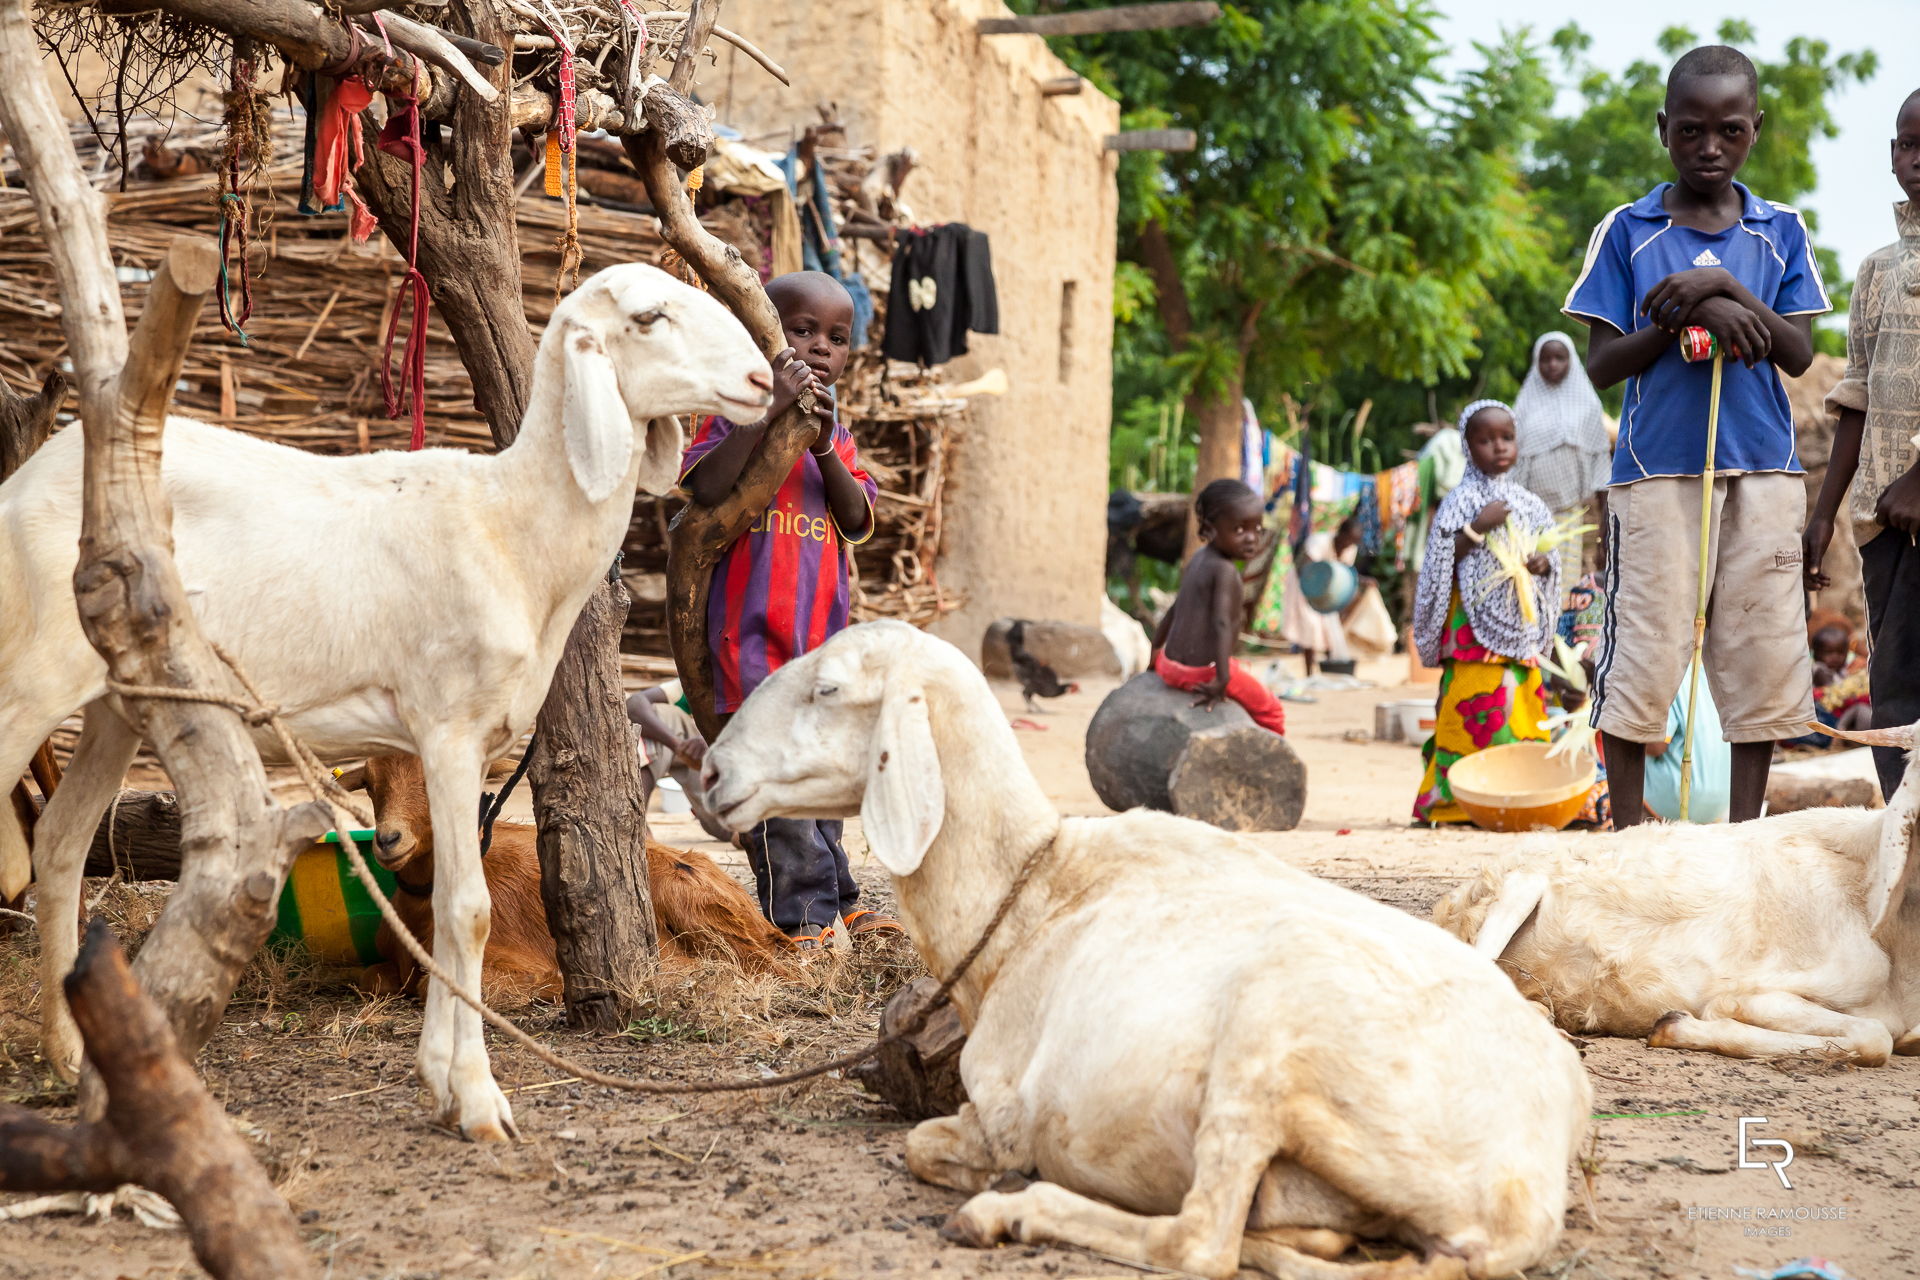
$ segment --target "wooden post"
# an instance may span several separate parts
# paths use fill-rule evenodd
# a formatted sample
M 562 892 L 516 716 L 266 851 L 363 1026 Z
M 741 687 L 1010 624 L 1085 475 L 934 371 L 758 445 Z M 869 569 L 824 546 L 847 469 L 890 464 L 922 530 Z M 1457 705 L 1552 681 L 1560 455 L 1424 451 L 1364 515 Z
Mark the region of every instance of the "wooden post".
M 1134 151 L 1153 150 L 1173 152 L 1192 151 L 1197 145 L 1197 133 L 1190 129 L 1161 129 L 1128 131 L 1106 136 L 1103 147 L 1110 151 Z
M 171 242 L 153 278 L 139 328 L 129 346 L 101 199 L 86 180 L 43 74 L 25 0 L 0 0 L 0 119 L 19 160 L 45 236 L 62 302 L 62 319 L 80 393 L 84 441 L 82 533 L 74 586 L 82 627 L 119 682 L 238 694 L 237 684 L 201 634 L 171 556 L 171 510 L 159 481 L 163 421 L 198 311 L 217 281 L 219 257 L 209 240 L 182 236 Z M 132 724 L 152 745 L 183 797 L 184 877 L 140 953 L 138 968 L 148 992 L 169 1017 L 186 1053 L 196 1052 L 217 1026 L 241 969 L 273 925 L 278 890 L 293 856 L 328 824 L 323 807 L 313 803 L 285 812 L 275 803 L 246 728 L 232 710 L 208 704 L 157 700 L 127 702 Z M 95 1094 L 82 1099 L 97 1111 Z
M 1084 85 L 1083 79 L 1077 75 L 1054 78 L 1041 82 L 1041 94 L 1046 97 L 1076 95 L 1082 92 Z
M 208 239 L 182 236 L 172 241 L 149 286 L 148 299 L 112 399 L 82 405 L 85 453 L 82 536 L 74 584 L 83 628 L 117 681 L 241 695 L 238 683 L 201 634 L 171 555 L 171 509 L 159 481 L 163 423 L 197 314 L 218 280 L 218 252 Z M 273 928 L 279 889 L 294 856 L 330 824 L 325 807 L 312 802 L 284 811 L 274 801 L 249 731 L 233 710 L 200 703 L 157 699 L 125 702 L 133 726 L 151 743 L 182 797 L 183 872 L 177 890 L 143 947 L 136 966 L 151 996 L 167 1011 L 186 1051 L 195 1053 L 215 1029 L 241 969 Z
M 111 1191 L 128 1182 L 152 1189 L 174 1204 L 188 1229 L 196 1258 L 217 1280 L 299 1280 L 319 1274 L 286 1205 L 216 1102 L 198 1080 L 165 1018 L 137 984 L 110 927 L 96 919 L 64 988 L 91 1062 L 105 1085 L 104 1118 L 72 1127 L 54 1125 L 27 1108 L 0 1105 L 0 1191 Z
M 1165 3 L 1144 3 L 1055 14 L 981 19 L 976 28 L 982 35 L 1029 34 L 1051 37 L 1104 34 L 1195 26 L 1210 23 L 1219 17 L 1222 8 L 1212 0 L 1175 0 Z

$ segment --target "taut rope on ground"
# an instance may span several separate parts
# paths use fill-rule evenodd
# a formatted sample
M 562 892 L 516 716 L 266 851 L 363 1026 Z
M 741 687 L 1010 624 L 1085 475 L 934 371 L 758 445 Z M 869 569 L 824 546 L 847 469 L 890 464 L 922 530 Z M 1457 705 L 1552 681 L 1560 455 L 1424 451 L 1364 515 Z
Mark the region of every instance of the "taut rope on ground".
M 276 705 L 266 703 L 238 663 L 217 644 L 212 650 L 233 673 L 251 700 L 175 687 L 126 684 L 109 679 L 106 688 L 117 696 L 204 703 L 230 708 L 250 726 L 268 726 L 315 799 L 328 806 L 333 816 L 336 837 L 383 919 L 422 970 L 508 1038 L 548 1066 L 590 1084 L 643 1094 L 699 1094 L 743 1092 L 785 1087 L 855 1066 L 921 1031 L 933 1014 L 951 1002 L 951 994 L 992 940 L 1058 838 L 1058 828 L 1027 854 L 981 933 L 936 990 L 931 1000 L 896 1031 L 881 1035 L 864 1049 L 787 1073 L 754 1079 L 738 1079 L 701 1083 L 646 1080 L 600 1072 L 552 1051 L 474 994 L 451 980 L 407 927 L 372 874 L 345 818 L 369 827 L 373 819 L 362 812 L 317 756 L 288 730 Z

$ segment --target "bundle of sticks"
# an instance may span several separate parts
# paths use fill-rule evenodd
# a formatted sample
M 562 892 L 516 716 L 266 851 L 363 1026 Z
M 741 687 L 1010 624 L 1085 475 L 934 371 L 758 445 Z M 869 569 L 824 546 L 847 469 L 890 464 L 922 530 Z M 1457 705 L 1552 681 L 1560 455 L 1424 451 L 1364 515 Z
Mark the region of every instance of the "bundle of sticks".
M 350 243 L 344 213 L 305 217 L 297 211 L 304 119 L 276 111 L 274 158 L 253 198 L 257 219 L 249 266 L 254 306 L 242 340 L 222 327 L 215 307 L 202 312 L 175 400 L 182 413 L 311 451 L 346 453 L 407 446 L 409 421 L 385 415 L 380 386 L 383 339 L 404 261 L 378 236 L 363 246 Z M 855 618 L 897 617 L 922 625 L 958 602 L 937 586 L 941 499 L 966 405 L 945 395 L 941 372 L 887 364 L 876 353 L 883 318 L 876 318 L 867 348 L 855 354 L 839 389 L 842 411 L 881 490 L 874 537 L 855 551 Z M 169 130 L 156 121 L 134 121 L 125 149 L 104 147 L 90 132 L 76 127 L 75 142 L 109 200 L 111 243 L 131 319 L 141 310 L 149 267 L 179 231 L 216 232 L 220 214 L 216 164 L 222 140 L 214 124 Z M 0 151 L 0 378 L 26 392 L 66 356 L 51 266 L 10 152 Z M 623 184 L 617 145 L 583 137 L 577 231 L 583 276 L 618 262 L 643 261 L 676 269 L 653 219 Z M 638 501 L 623 566 L 635 598 L 622 647 L 639 654 L 666 654 L 664 610 L 665 530 L 678 499 Z M 537 180 L 542 156 L 516 151 L 525 179 L 517 215 L 528 320 L 539 331 L 551 313 L 566 221 L 564 204 L 541 194 Z M 436 314 L 430 314 L 427 350 L 427 445 L 485 450 L 493 446 L 455 347 Z M 770 264 L 764 203 L 703 191 L 703 221 L 757 263 Z M 821 155 L 837 200 L 849 210 L 875 159 L 869 150 L 843 149 Z M 884 306 L 887 257 L 874 245 L 857 264 Z M 230 261 L 230 288 L 239 289 L 239 261 Z M 134 158 L 122 186 L 121 154 Z

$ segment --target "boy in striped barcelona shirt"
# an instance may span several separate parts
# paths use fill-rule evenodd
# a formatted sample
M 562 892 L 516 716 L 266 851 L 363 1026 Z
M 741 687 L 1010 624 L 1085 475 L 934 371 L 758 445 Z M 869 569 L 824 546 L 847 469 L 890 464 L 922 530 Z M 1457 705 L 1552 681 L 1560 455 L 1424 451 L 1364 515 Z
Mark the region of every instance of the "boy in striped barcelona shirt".
M 774 358 L 774 398 L 765 419 L 750 425 L 710 416 L 701 423 L 683 458 L 682 483 L 698 502 L 711 506 L 722 501 L 763 441 L 767 427 L 807 389 L 814 393 L 820 423 L 818 432 L 766 509 L 716 565 L 707 609 L 717 712 L 728 716 L 778 667 L 820 645 L 848 623 L 850 582 L 846 548 L 871 538 L 877 485 L 860 467 L 852 434 L 837 419 L 830 389 L 848 362 L 853 315 L 852 299 L 840 282 L 822 272 L 797 272 L 776 278 L 766 286 L 790 345 Z M 770 819 L 743 837 L 762 912 L 803 947 L 819 947 L 842 918 L 853 935 L 901 932 L 897 922 L 856 906 L 859 891 L 849 868 L 838 821 Z

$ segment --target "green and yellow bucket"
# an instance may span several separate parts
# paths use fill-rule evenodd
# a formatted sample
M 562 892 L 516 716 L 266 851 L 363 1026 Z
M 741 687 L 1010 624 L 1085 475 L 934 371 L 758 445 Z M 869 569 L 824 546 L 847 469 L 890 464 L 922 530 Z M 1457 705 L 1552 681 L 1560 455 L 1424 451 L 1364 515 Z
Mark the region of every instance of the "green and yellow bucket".
M 279 901 L 276 926 L 269 937 L 269 945 L 283 946 L 300 941 L 320 962 L 338 965 L 372 965 L 382 960 L 375 943 L 382 920 L 376 903 L 350 866 L 350 859 L 333 832 L 297 855 Z M 390 897 L 396 892 L 396 879 L 373 859 L 375 831 L 355 830 L 350 833 L 382 891 Z

